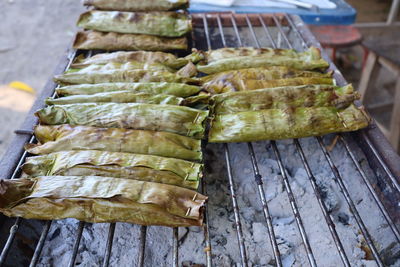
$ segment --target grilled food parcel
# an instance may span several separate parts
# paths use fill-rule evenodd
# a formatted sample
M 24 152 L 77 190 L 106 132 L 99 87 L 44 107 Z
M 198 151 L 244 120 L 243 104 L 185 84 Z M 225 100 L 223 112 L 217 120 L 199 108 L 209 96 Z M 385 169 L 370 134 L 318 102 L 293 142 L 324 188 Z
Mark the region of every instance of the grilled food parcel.
M 200 139 L 204 137 L 205 125 L 209 112 L 181 106 L 151 104 L 133 103 L 79 103 L 81 104 L 55 105 L 44 108 L 34 113 L 38 116 L 40 124 L 49 125 L 67 124 L 76 125 L 82 125 L 98 127 L 115 128 L 121 128 L 158 131 L 165 131 Z
M 189 0 L 148 0 L 144 1 L 130 0 L 84 0 L 84 5 L 92 6 L 100 10 L 109 10 L 132 11 L 165 11 L 182 9 L 186 9 L 189 5 Z
M 176 57 L 174 54 L 170 53 L 161 52 L 143 51 L 121 51 L 109 53 L 102 53 L 86 58 L 82 55 L 77 56 L 71 65 L 72 68 L 82 68 L 87 67 L 94 64 L 98 65 L 102 64 L 106 64 L 111 62 L 118 63 L 124 63 L 132 61 L 137 62 L 152 64 L 158 63 L 174 69 L 179 69 L 181 68 L 190 62 L 196 63 L 203 59 L 204 57 L 203 53 L 196 50 L 194 50 L 191 54 L 183 58 Z
M 202 210 L 207 197 L 196 192 L 188 189 L 171 185 L 121 178 L 94 176 L 41 176 L 33 178 L 7 180 L 0 180 L 0 212 L 11 217 L 21 217 L 29 219 L 39 219 L 48 220 L 70 218 L 75 218 L 82 221 L 99 223 L 104 222 L 125 222 L 146 225 L 159 225 L 175 227 L 182 226 L 200 226 L 202 222 Z
M 210 51 L 205 53 L 205 61 L 197 64 L 198 71 L 208 74 L 211 74 L 231 70 L 250 68 L 277 66 L 283 66 L 299 70 L 324 70 L 329 67 L 329 63 L 322 58 L 319 48 L 312 47 L 304 52 L 298 52 L 294 50 L 286 49 L 287 50 L 266 48 L 262 49 L 248 48 L 224 48 Z
M 335 81 L 332 77 L 332 72 L 323 73 L 311 71 L 296 70 L 281 66 L 273 66 L 266 68 L 252 68 L 226 71 L 202 77 L 200 79 L 203 89 L 212 94 L 221 94 L 221 93 L 260 89 L 287 86 L 293 86 L 309 84 L 323 84 L 334 85 Z
M 28 157 L 22 168 L 25 173 L 32 177 L 57 175 L 66 176 L 100 176 L 120 178 L 126 178 L 144 181 L 161 183 L 179 186 L 192 189 L 197 189 L 202 175 L 202 164 L 179 159 L 149 155 L 104 151 L 87 150 L 83 151 L 62 151 L 40 156 Z
M 164 37 L 152 35 L 138 34 L 128 34 L 112 32 L 88 31 L 79 31 L 76 35 L 73 44 L 73 48 L 84 50 L 104 50 L 108 51 L 125 50 L 131 51 L 132 50 L 160 51 L 181 50 L 188 50 L 188 42 L 186 36 L 172 38 L 170 37 Z
M 202 161 L 201 142 L 202 141 L 173 133 L 142 130 L 135 130 L 119 128 L 104 128 L 85 126 L 73 126 L 65 124 L 52 126 L 40 125 L 36 126 L 34 130 L 35 136 L 39 144 L 28 144 L 24 147 L 30 154 L 41 155 L 62 151 L 91 150 L 132 153 L 152 155 L 182 159 L 192 161 Z
M 77 23 L 78 26 L 89 30 L 94 30 L 104 32 L 113 32 L 131 34 L 143 34 L 160 36 L 165 37 L 180 37 L 185 35 L 191 31 L 192 29 L 191 19 L 187 14 L 178 12 L 159 11 L 153 12 L 133 12 L 111 11 L 104 11 L 92 10 L 81 14 Z
M 117 82 L 115 83 L 109 83 L 87 84 L 81 84 L 65 86 L 56 88 L 56 93 L 60 96 L 83 95 L 89 95 L 106 92 L 121 91 L 126 91 L 134 93 L 142 93 L 155 95 L 160 94 L 170 95 L 183 98 L 195 95 L 201 91 L 201 87 L 194 85 L 190 85 L 182 83 L 154 82 L 125 83 Z

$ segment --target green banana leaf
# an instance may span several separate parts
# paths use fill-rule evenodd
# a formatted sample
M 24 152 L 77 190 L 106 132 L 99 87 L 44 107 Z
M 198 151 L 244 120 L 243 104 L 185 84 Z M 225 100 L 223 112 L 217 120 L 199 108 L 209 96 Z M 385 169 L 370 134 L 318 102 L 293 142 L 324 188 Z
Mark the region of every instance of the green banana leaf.
M 159 63 L 155 63 L 149 64 L 136 61 L 131 61 L 123 63 L 112 62 L 105 64 L 101 64 L 99 65 L 93 64 L 83 68 L 71 68 L 64 72 L 67 73 L 86 73 L 99 72 L 113 70 L 143 70 L 164 71 L 173 73 L 177 71 L 176 70 L 164 65 Z
M 197 94 L 201 91 L 201 88 L 197 86 L 179 83 L 155 82 L 151 82 L 147 83 L 109 83 L 89 84 L 85 84 L 73 85 L 56 88 L 56 93 L 61 96 L 78 95 L 89 95 L 106 92 L 119 91 L 128 91 L 134 93 L 159 94 L 171 95 L 179 97 L 186 97 Z
M 94 176 L 42 176 L 26 179 L 0 180 L 0 212 L 9 217 L 22 217 L 28 219 L 54 220 L 68 218 L 75 218 L 82 221 L 97 223 L 114 222 L 125 222 L 144 225 L 159 225 L 175 227 L 182 226 L 200 226 L 202 222 L 204 205 L 207 197 L 188 189 L 170 185 L 119 178 Z
M 102 11 L 92 10 L 81 14 L 77 23 L 78 26 L 85 29 L 94 30 L 105 32 L 113 32 L 133 34 L 144 34 L 168 37 L 179 37 L 189 33 L 192 29 L 191 18 L 186 13 L 170 12 L 132 12 L 110 11 Z
M 129 11 L 166 11 L 173 10 L 184 9 L 188 8 L 189 4 L 189 0 L 147 0 L 143 1 L 131 0 L 84 0 L 84 5 L 92 6 L 100 10 L 106 10 Z
M 28 157 L 22 168 L 25 174 L 33 177 L 40 176 L 51 176 L 55 175 L 68 176 L 99 176 L 134 179 L 136 180 L 154 182 L 174 185 L 192 189 L 197 189 L 199 184 L 199 180 L 202 176 L 202 164 L 192 162 L 178 159 L 148 155 L 114 152 L 89 150 L 83 151 L 62 151 L 40 156 Z
M 80 103 L 105 103 L 109 102 L 116 103 L 138 103 L 159 104 L 180 105 L 184 105 L 184 99 L 182 98 L 169 95 L 156 95 L 144 93 L 134 93 L 127 91 L 116 91 L 112 92 L 108 92 L 100 93 L 89 95 L 76 95 L 58 98 L 46 98 L 46 105 L 60 105 Z
M 206 65 L 197 64 L 198 71 L 208 74 L 211 74 L 230 70 L 234 70 L 248 68 L 278 66 L 284 66 L 299 70 L 324 70 L 329 67 L 329 63 L 321 58 L 320 51 L 316 48 L 310 48 L 308 51 L 296 53 L 296 56 L 280 55 L 276 55 L 272 56 L 268 54 L 255 56 L 242 56 L 228 57 L 210 62 Z
M 255 111 L 269 109 L 287 109 L 303 107 L 328 107 L 333 106 L 339 109 L 347 107 L 360 97 L 357 91 L 356 93 L 351 85 L 340 87 L 328 85 L 304 85 L 300 86 L 295 86 L 279 87 L 247 91 L 225 93 L 212 96 L 211 101 L 213 104 L 212 109 L 214 114 L 224 114 L 248 111 Z
M 75 58 L 74 62 L 71 65 L 72 68 L 83 68 L 95 64 L 97 65 L 110 63 L 111 62 L 120 63 L 124 63 L 128 62 L 133 61 L 151 64 L 157 63 L 162 64 L 171 68 L 175 69 L 179 69 L 187 64 L 193 60 L 197 63 L 200 59 L 196 57 L 201 57 L 200 52 L 195 51 L 190 55 L 184 58 L 177 58 L 174 54 L 163 52 L 137 51 L 132 51 L 128 52 L 124 51 L 117 51 L 119 52 L 106 53 L 102 53 L 86 58 L 82 54 Z
M 93 150 L 142 154 L 152 155 L 182 159 L 193 161 L 202 161 L 201 141 L 184 136 L 172 133 L 141 130 L 134 130 L 118 128 L 103 128 L 84 126 L 58 125 L 53 126 L 37 125 L 34 130 L 35 136 L 39 143 L 37 144 L 26 144 L 25 149 L 32 154 L 48 154 L 53 152 L 77 150 Z
M 163 71 L 145 70 L 104 70 L 102 71 L 95 71 L 86 73 L 84 72 L 79 72 L 67 73 L 55 76 L 54 81 L 60 84 L 92 84 L 112 82 L 164 82 L 177 83 L 198 84 L 198 78 L 190 78 L 181 76 L 177 74 Z
M 73 44 L 73 49 L 90 50 L 104 50 L 108 51 L 123 50 L 134 50 L 157 51 L 184 50 L 188 49 L 187 39 L 184 35 L 183 37 L 171 38 L 151 35 L 137 34 L 125 34 L 113 32 L 85 31 L 79 31 L 76 35 Z
M 293 49 L 276 49 L 265 47 L 266 48 L 243 47 L 225 47 L 227 48 L 222 48 L 208 51 L 204 52 L 207 63 L 209 63 L 223 59 L 228 58 L 246 56 L 258 56 L 269 57 L 271 58 L 284 56 L 285 57 L 297 57 L 299 56 L 297 51 Z M 315 51 L 315 53 L 320 53 L 318 48 L 312 47 L 311 49 Z
M 41 124 L 52 125 L 65 124 L 112 128 L 121 128 L 147 130 L 162 131 L 170 132 L 200 139 L 204 136 L 204 127 L 205 121 L 208 115 L 208 111 L 202 111 L 187 107 L 168 105 L 145 104 L 137 103 L 84 103 L 80 104 L 60 105 L 49 106 L 40 110 L 35 113 Z
M 317 136 L 335 132 L 341 132 L 354 131 L 368 126 L 370 119 L 368 115 L 361 109 L 356 108 L 353 104 L 344 109 L 338 109 L 334 107 L 305 107 L 290 109 L 269 109 L 265 110 L 241 112 L 232 114 L 216 115 L 211 123 L 209 135 L 209 142 L 213 143 L 236 142 L 247 142 L 265 140 L 271 140 L 295 138 L 299 138 L 311 136 Z
M 212 83 L 210 82 L 203 85 L 203 89 L 212 94 L 218 94 L 230 92 L 253 90 L 278 87 L 289 86 L 312 85 L 324 84 L 329 85 L 335 85 L 336 83 L 334 78 L 308 77 L 296 77 L 294 78 L 289 78 L 270 80 L 259 80 L 249 79 L 241 80 L 243 79 L 233 80 L 226 80 L 219 82 Z

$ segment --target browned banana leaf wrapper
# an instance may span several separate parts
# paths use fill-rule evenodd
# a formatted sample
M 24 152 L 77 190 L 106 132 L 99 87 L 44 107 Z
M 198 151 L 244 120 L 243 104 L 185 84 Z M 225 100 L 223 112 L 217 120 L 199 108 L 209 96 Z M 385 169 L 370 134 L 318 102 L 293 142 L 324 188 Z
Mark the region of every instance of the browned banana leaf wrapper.
M 105 64 L 93 64 L 83 68 L 71 68 L 64 72 L 64 74 L 71 73 L 85 73 L 98 72 L 112 70 L 145 70 L 160 71 L 164 71 L 174 73 L 177 71 L 174 69 L 159 63 L 155 63 L 149 64 L 136 61 L 130 61 L 124 63 L 112 62 Z
M 104 50 L 108 51 L 123 50 L 127 50 L 129 51 L 134 50 L 157 51 L 184 50 L 188 50 L 187 38 L 185 37 L 170 38 L 151 35 L 137 34 L 127 34 L 112 32 L 86 31 L 81 31 L 77 33 L 72 48 L 86 50 Z
M 368 126 L 370 119 L 368 115 L 361 109 L 356 108 L 354 105 L 351 105 L 344 109 L 338 109 L 334 107 L 308 107 L 281 109 L 271 109 L 233 113 L 232 114 L 216 115 L 211 124 L 209 135 L 209 142 L 221 143 L 228 142 L 249 142 L 253 141 L 298 138 L 323 135 L 335 132 L 343 132 L 354 131 Z
M 159 183 L 147 182 L 130 179 L 94 176 L 42 176 L 37 178 L 5 180 L 0 180 L 0 212 L 9 217 L 21 217 L 29 219 L 56 220 L 56 219 L 73 218 L 83 221 L 97 223 L 125 222 L 144 225 L 159 225 L 175 227 L 182 226 L 202 226 L 203 214 L 203 208 L 207 197 L 188 189 Z
M 82 13 L 77 23 L 78 26 L 86 29 L 104 32 L 112 32 L 132 34 L 144 34 L 168 37 L 179 37 L 189 33 L 192 29 L 191 19 L 187 14 L 175 12 L 132 12 L 110 11 L 101 11 L 93 10 Z
M 118 63 L 124 63 L 128 62 L 133 61 L 151 64 L 158 63 L 170 67 L 174 69 L 179 69 L 187 64 L 192 61 L 195 63 L 201 60 L 203 56 L 202 53 L 195 51 L 190 55 L 184 58 L 177 58 L 174 54 L 162 52 L 138 51 L 124 52 L 126 51 L 118 51 L 120 52 L 107 53 L 103 53 L 95 55 L 91 57 L 85 58 L 82 54 L 77 57 L 71 65 L 72 68 L 82 68 L 87 67 L 90 65 L 97 64 L 95 65 L 106 64 L 111 62 Z
M 154 182 L 174 185 L 194 189 L 198 188 L 200 178 L 202 177 L 202 164 L 192 162 L 179 159 L 147 155 L 127 153 L 90 150 L 84 151 L 62 151 L 40 156 L 28 157 L 22 168 L 25 173 L 32 177 L 48 175 L 75 176 L 99 176 L 134 179 L 136 180 Z
M 209 62 L 205 65 L 198 64 L 197 67 L 199 71 L 207 74 L 219 73 L 224 71 L 248 68 L 266 67 L 275 66 L 284 66 L 299 70 L 324 70 L 329 67 L 329 63 L 321 58 L 320 52 L 317 48 L 311 47 L 310 49 L 304 52 L 295 52 L 289 55 L 285 54 L 280 55 L 270 54 L 263 54 L 255 56 L 241 56 L 229 55 L 223 58 Z
M 276 66 L 265 68 L 252 68 L 228 71 L 202 77 L 201 80 L 203 89 L 213 94 L 240 91 L 286 86 L 292 86 L 308 84 L 330 84 L 334 85 L 335 81 L 332 77 L 332 72 L 324 73 L 309 71 L 303 71 L 290 69 L 286 67 Z
M 292 86 L 271 88 L 248 91 L 233 92 L 215 95 L 211 98 L 213 114 L 223 114 L 270 109 L 287 109 L 303 107 L 328 107 L 333 106 L 339 109 L 347 107 L 359 98 L 359 94 L 355 92 L 351 85 L 340 87 L 328 85 L 304 85 L 300 86 Z
M 198 84 L 198 79 L 194 78 L 190 78 L 181 76 L 175 73 L 171 73 L 166 71 L 142 70 L 119 70 L 113 69 L 111 70 L 106 70 L 87 72 L 77 72 L 67 73 L 60 75 L 55 76 L 54 80 L 58 83 L 63 85 L 74 84 L 89 84 L 121 82 L 162 82 L 177 83 Z
M 202 141 L 172 133 L 141 130 L 133 130 L 118 128 L 101 128 L 85 126 L 58 125 L 54 126 L 49 126 L 39 125 L 35 127 L 34 134 L 40 144 L 26 144 L 25 149 L 32 154 L 48 154 L 53 152 L 77 150 L 94 150 L 116 152 L 121 152 L 143 154 L 154 155 L 196 161 L 202 161 L 201 142 Z
M 204 125 L 209 111 L 203 111 L 187 107 L 168 105 L 145 104 L 137 103 L 80 103 L 82 104 L 58 105 L 50 106 L 39 110 L 34 114 L 38 116 L 40 124 L 51 125 L 67 124 L 76 125 L 82 125 L 98 127 L 135 129 L 144 130 L 163 131 L 175 133 L 195 138 L 200 140 L 204 135 Z
M 189 4 L 189 0 L 146 0 L 142 1 L 132 0 L 84 0 L 84 5 L 89 5 L 94 7 L 97 9 L 102 10 L 137 11 L 166 11 L 173 10 L 184 9 L 188 8 Z
M 73 85 L 56 88 L 57 94 L 61 96 L 78 95 L 91 95 L 99 93 L 118 91 L 128 91 L 134 93 L 143 93 L 156 95 L 159 94 L 172 95 L 178 97 L 188 97 L 196 94 L 200 92 L 201 88 L 197 86 L 180 83 L 154 82 L 146 82 L 142 83 L 110 83 L 88 84 L 83 84 Z
M 111 92 L 100 93 L 89 95 L 77 95 L 58 98 L 46 98 L 46 105 L 60 105 L 82 103 L 139 103 L 158 104 L 181 105 L 185 105 L 185 100 L 182 98 L 169 95 L 155 95 L 143 93 L 134 93 L 127 91 L 117 91 Z

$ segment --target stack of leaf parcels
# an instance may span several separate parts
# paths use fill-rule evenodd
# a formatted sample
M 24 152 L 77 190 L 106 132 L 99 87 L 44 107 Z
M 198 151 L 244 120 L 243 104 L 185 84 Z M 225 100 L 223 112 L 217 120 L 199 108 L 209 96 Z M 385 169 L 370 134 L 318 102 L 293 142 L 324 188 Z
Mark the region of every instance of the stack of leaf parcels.
M 291 50 L 264 48 L 260 49 L 250 48 L 226 48 L 205 52 L 205 61 L 198 63 L 198 70 L 211 75 L 201 78 L 204 89 L 214 96 L 210 98 L 212 119 L 210 123 L 209 142 L 246 142 L 262 140 L 271 140 L 323 135 L 334 132 L 354 131 L 366 127 L 371 120 L 362 108 L 357 108 L 352 102 L 359 97 L 351 85 L 340 87 L 336 86 L 331 72 L 322 73 L 329 67 L 329 63 L 321 58 L 320 51 L 313 47 L 304 52 L 298 52 Z
M 102 53 L 90 57 L 78 56 L 66 72 L 53 78 L 62 86 L 55 89 L 59 98 L 45 100 L 48 106 L 36 112 L 40 123 L 33 131 L 38 143 L 25 145 L 30 155 L 23 166 L 23 178 L 12 180 L 0 180 L 0 211 L 6 215 L 38 219 L 53 219 L 74 218 L 88 222 L 127 222 L 145 225 L 184 226 L 201 226 L 203 219 L 203 210 L 207 197 L 197 192 L 203 173 L 201 141 L 204 137 L 208 111 L 203 109 L 208 105 L 208 95 L 201 94 L 195 64 L 203 58 L 202 53 L 195 52 L 184 58 L 179 58 L 172 54 L 158 51 L 133 51 L 127 52 Z M 129 1 L 117 1 L 89 0 L 84 2 L 99 9 L 82 14 L 78 24 L 93 31 L 78 34 L 88 39 L 83 43 L 74 45 L 79 48 L 130 49 L 124 41 L 133 40 L 138 48 L 161 50 L 186 47 L 185 35 L 191 28 L 190 20 L 185 14 L 168 11 L 187 7 L 187 0 Z M 102 37 L 94 43 L 89 40 L 94 36 L 114 36 L 119 42 L 112 42 L 109 48 Z
M 78 26 L 86 30 L 77 33 L 73 46 L 77 49 L 127 50 L 140 50 L 155 51 L 178 50 L 185 50 L 188 48 L 186 35 L 191 31 L 192 27 L 191 21 L 189 17 L 184 11 L 189 5 L 189 0 L 153 0 L 149 1 L 145 0 L 141 1 L 137 0 L 84 0 L 85 5 L 95 8 L 95 10 L 91 10 L 82 14 L 78 21 Z

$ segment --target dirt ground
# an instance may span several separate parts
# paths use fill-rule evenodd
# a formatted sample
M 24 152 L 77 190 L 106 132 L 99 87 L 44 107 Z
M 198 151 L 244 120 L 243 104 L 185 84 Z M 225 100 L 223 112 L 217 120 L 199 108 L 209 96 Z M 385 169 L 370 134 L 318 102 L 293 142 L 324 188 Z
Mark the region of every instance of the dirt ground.
M 86 10 L 78 0 L 3 0 L 0 3 L 0 16 L 2 20 L 0 27 L 0 87 L 16 80 L 25 82 L 39 92 L 49 78 L 61 55 L 70 44 L 73 36 L 77 29 L 75 23 L 80 13 Z M 0 106 L 0 158 L 14 135 L 13 131 L 21 124 L 28 110 L 32 96 L 17 94 L 13 105 Z M 357 22 L 376 21 L 385 21 L 391 0 L 348 0 L 359 12 Z M 0 89 L 0 100 L 6 97 Z

